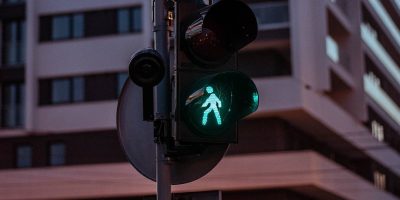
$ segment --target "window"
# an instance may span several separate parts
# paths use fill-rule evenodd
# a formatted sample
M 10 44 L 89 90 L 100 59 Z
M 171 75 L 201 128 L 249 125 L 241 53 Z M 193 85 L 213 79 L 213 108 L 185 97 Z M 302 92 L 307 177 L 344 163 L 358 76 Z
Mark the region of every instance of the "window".
M 118 32 L 121 33 L 125 33 L 129 32 L 129 18 L 130 20 L 129 14 L 130 14 L 128 9 L 119 9 L 118 12 Z
M 41 80 L 39 81 L 40 87 L 39 94 L 40 92 L 39 98 L 39 102 L 41 105 L 46 104 L 58 104 L 62 103 L 81 102 L 85 100 L 85 82 L 84 77 L 79 76 L 77 77 L 73 77 L 53 79 Z
M 55 40 L 61 39 L 65 39 L 70 37 L 70 20 L 68 15 L 64 16 L 58 16 L 53 18 L 52 23 L 52 39 Z
M 49 165 L 53 166 L 57 166 L 64 165 L 65 163 L 66 151 L 65 144 L 63 143 L 51 143 L 49 147 Z
M 363 22 L 361 25 L 361 30 L 363 34 L 368 35 L 364 37 L 366 37 L 371 38 L 376 40 L 378 38 L 378 34 L 376 30 L 368 23 Z
M 32 167 L 32 147 L 29 145 L 19 145 L 16 150 L 16 167 L 19 168 L 25 168 Z
M 326 39 L 326 52 L 329 58 L 336 63 L 340 62 L 339 61 L 339 48 L 338 44 L 331 36 L 327 36 Z
M 83 14 L 73 14 L 69 15 L 64 15 L 56 16 L 52 17 L 51 30 L 51 39 L 54 40 L 58 40 L 75 38 L 79 38 L 83 37 L 84 33 L 84 22 L 83 24 L 84 19 Z
M 85 99 L 84 96 L 85 89 L 84 86 L 84 78 L 82 77 L 76 77 L 72 78 L 72 101 L 77 102 L 85 101 L 83 100 Z
M 132 31 L 135 32 L 140 32 L 142 29 L 142 13 L 141 8 L 132 8 L 131 11 L 132 14 L 131 19 L 131 23 Z
M 118 94 L 121 94 L 122 90 L 126 80 L 127 80 L 128 76 L 128 73 L 118 73 L 117 75 L 118 87 L 117 85 Z
M 374 120 L 371 123 L 371 130 L 372 134 L 378 141 L 382 142 L 384 139 L 384 127 L 378 122 Z
M 129 75 L 125 72 L 121 73 L 92 74 L 91 75 L 72 77 L 68 77 L 52 79 L 45 79 L 39 80 L 39 105 L 63 104 L 67 103 L 84 102 L 98 101 L 109 100 L 116 100 L 128 76 Z
M 381 87 L 381 80 L 371 71 L 365 76 L 375 85 L 373 86 L 380 87 Z
M 373 175 L 374 183 L 377 188 L 382 189 L 384 190 L 386 187 L 386 178 L 385 174 L 382 173 L 378 171 L 374 171 Z
M 25 61 L 25 20 L 13 20 L 11 21 L 5 21 L 3 26 L 3 30 L 2 51 L 2 65 L 9 67 L 21 66 Z
M 288 27 L 289 25 L 289 12 L 288 3 L 286 2 L 270 2 L 266 3 L 260 3 L 252 4 L 251 7 L 256 17 L 259 27 L 259 29 L 265 29 L 279 27 Z
M 72 17 L 72 34 L 73 38 L 80 38 L 84 36 L 84 19 L 83 14 L 74 14 Z
M 53 80 L 52 83 L 52 89 L 51 94 L 52 99 L 51 102 L 54 103 L 63 103 L 68 102 L 72 99 L 70 98 L 71 88 L 70 79 L 60 79 L 56 80 Z
M 87 11 L 83 13 L 71 13 L 59 15 L 40 16 L 40 25 L 39 27 L 40 31 L 39 37 L 40 41 L 52 41 L 72 39 L 86 37 L 92 37 L 122 33 L 142 32 L 142 8 L 137 6 L 133 7 L 114 9 Z
M 138 32 L 142 31 L 142 12 L 140 7 L 136 7 L 132 8 L 126 8 L 120 9 L 117 11 L 118 15 L 118 33 Z
M 83 77 L 75 77 L 71 78 L 57 79 L 52 80 L 51 93 L 51 102 L 54 104 L 61 103 L 76 102 L 80 102 L 84 100 L 84 81 Z
M 23 115 L 24 91 L 24 87 L 22 83 L 10 83 L 4 84 L 1 88 L 1 104 L 0 108 L 1 118 L 1 127 L 10 128 L 17 128 L 22 126 L 24 118 Z

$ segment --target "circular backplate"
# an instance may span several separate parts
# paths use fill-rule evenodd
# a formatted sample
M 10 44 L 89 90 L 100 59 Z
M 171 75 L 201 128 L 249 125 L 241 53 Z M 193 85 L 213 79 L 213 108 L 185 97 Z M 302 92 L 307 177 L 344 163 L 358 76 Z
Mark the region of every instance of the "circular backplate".
M 118 101 L 117 118 L 117 125 L 120 141 L 129 160 L 136 170 L 140 172 L 144 176 L 154 181 L 156 180 L 156 145 L 154 142 L 154 130 L 152 122 L 143 121 L 142 116 L 143 108 L 142 97 L 142 88 L 134 85 L 131 81 L 127 80 Z M 195 180 L 205 175 L 214 168 L 224 155 L 229 145 L 227 144 L 208 144 L 199 155 L 181 157 L 177 159 L 172 158 L 171 165 L 171 181 L 173 185 L 187 183 Z

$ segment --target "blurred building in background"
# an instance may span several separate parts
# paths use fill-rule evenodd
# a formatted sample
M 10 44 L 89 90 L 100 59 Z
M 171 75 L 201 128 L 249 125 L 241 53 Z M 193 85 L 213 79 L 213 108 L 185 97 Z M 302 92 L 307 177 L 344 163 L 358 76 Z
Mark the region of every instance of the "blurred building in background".
M 258 39 L 240 52 L 239 61 L 240 69 L 254 79 L 260 93 L 260 105 L 258 111 L 240 123 L 239 144 L 233 145 L 221 163 L 208 175 L 192 183 L 173 187 L 175 193 L 194 193 L 189 195 L 198 195 L 208 191 L 216 191 L 223 200 L 250 199 L 280 199 L 284 200 L 331 199 L 383 200 L 400 199 L 400 0 L 247 0 L 256 15 L 259 25 Z M 0 138 L 0 199 L 151 199 L 155 192 L 155 184 L 139 175 L 127 161 L 119 143 L 116 128 L 117 97 L 127 76 L 127 67 L 131 55 L 136 51 L 153 45 L 151 0 L 82 0 L 78 1 L 58 0 L 2 0 L 0 6 Z

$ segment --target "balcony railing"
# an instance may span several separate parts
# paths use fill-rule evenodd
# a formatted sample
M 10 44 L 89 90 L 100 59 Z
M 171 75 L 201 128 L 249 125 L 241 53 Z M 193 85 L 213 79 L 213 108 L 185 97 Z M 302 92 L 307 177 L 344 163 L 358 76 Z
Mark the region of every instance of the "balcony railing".
M 392 35 L 398 46 L 400 46 L 400 33 L 399 29 L 393 21 L 392 19 L 384 7 L 381 3 L 380 0 L 369 0 L 370 5 L 371 5 L 389 31 L 391 35 Z M 397 0 L 397 2 L 396 3 L 400 5 L 399 0 Z
M 367 94 L 388 114 L 399 126 L 400 124 L 400 109 L 398 106 L 379 85 L 380 84 L 376 84 L 376 81 L 369 75 L 365 74 L 364 77 L 364 89 Z
M 361 32 L 362 38 L 364 42 L 371 50 L 380 61 L 383 65 L 397 82 L 400 86 L 400 71 L 399 67 L 396 63 L 391 57 L 380 43 L 376 37 L 375 33 L 371 31 L 371 28 L 367 25 L 362 23 L 361 28 Z

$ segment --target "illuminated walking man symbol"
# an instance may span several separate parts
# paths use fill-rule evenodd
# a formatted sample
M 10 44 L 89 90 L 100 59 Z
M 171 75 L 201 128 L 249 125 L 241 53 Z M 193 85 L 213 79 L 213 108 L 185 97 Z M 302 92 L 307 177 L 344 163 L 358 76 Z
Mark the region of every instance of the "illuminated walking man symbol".
M 207 124 L 208 116 L 211 111 L 213 111 L 218 125 L 220 125 L 222 124 L 220 114 L 218 110 L 218 108 L 221 108 L 222 104 L 220 100 L 213 92 L 214 92 L 212 87 L 211 86 L 207 86 L 206 89 L 207 93 L 210 94 L 210 95 L 202 105 L 201 107 L 206 107 L 209 105 L 210 105 L 204 112 L 202 119 L 202 124 L 203 126 Z

